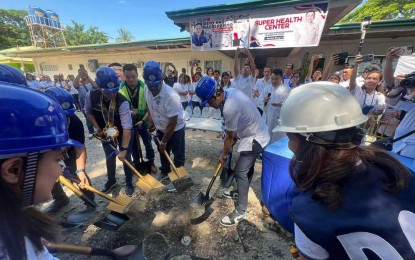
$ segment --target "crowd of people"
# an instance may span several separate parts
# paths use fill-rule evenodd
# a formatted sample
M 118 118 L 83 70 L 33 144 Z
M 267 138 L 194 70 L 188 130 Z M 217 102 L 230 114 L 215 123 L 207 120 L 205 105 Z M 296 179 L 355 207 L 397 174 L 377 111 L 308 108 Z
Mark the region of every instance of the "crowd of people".
M 319 55 L 312 55 L 310 65 L 304 80 L 300 80 L 300 72 L 294 70 L 294 64 L 289 63 L 282 69 L 267 66 L 258 71 L 253 56 L 247 48 L 238 48 L 235 52 L 233 72 L 202 68 L 192 63 L 190 76 L 184 68 L 179 76 L 174 63 L 166 63 L 162 70 L 159 62 L 152 60 L 145 62 L 141 82 L 136 65 L 115 62 L 97 70 L 95 81 L 82 66 L 76 76 L 68 75 L 66 81 L 61 73 L 52 82 L 48 76 L 41 76 L 38 81 L 29 73 L 25 77 L 18 71 L 2 66 L 0 76 L 0 117 L 4 127 L 0 129 L 0 221 L 1 225 L 0 252 L 12 259 L 23 259 L 24 255 L 48 254 L 40 239 L 55 240 L 54 225 L 50 217 L 28 206 L 46 201 L 52 193 L 54 201 L 45 212 L 54 213 L 70 202 L 56 180 L 61 173 L 61 158 L 69 169 L 69 174 L 78 179 L 80 188 L 91 183 L 86 171 L 87 161 L 84 126 L 76 112 L 83 113 L 88 130 L 88 137 L 97 137 L 102 143 L 106 161 L 107 181 L 100 191 L 108 194 L 117 186 L 116 159 L 133 163 L 140 161 L 139 144 L 141 138 L 151 170 L 160 181 L 166 180 L 171 169 L 164 152 L 172 153 L 175 167 L 184 166 L 186 153 L 185 134 L 185 110 L 190 106 L 192 115 L 195 108 L 209 107 L 209 116 L 219 112 L 224 124 L 224 142 L 218 162 L 224 165 L 235 142 L 239 139 L 238 156 L 234 169 L 236 189 L 223 192 L 223 197 L 236 200 L 235 209 L 221 218 L 220 225 L 231 226 L 248 217 L 248 191 L 253 176 L 255 163 L 268 144 L 275 142 L 288 135 L 290 149 L 295 153 L 290 166 L 290 173 L 300 193 L 293 201 L 292 214 L 295 224 L 296 243 L 303 257 L 314 259 L 360 257 L 365 254 L 360 248 L 368 248 L 380 257 L 413 259 L 415 254 L 410 245 L 414 243 L 411 230 L 415 209 L 412 202 L 415 182 L 409 170 L 391 155 L 377 148 L 364 146 L 365 132 L 361 127 L 371 117 L 377 120 L 399 122 L 396 129 L 384 129 L 383 136 L 393 139 L 393 153 L 415 159 L 415 105 L 401 112 L 396 104 L 415 102 L 415 73 L 394 77 L 392 63 L 398 56 L 394 47 L 387 50 L 385 68 L 375 63 L 369 65 L 358 78 L 357 71 L 363 60 L 361 55 L 357 55 L 353 66 L 347 66 L 340 72 L 332 73 L 335 57 L 331 57 L 325 70 L 314 68 Z M 132 196 L 136 188 L 132 183 L 132 170 L 124 164 L 125 195 Z M 154 143 L 159 153 L 161 166 L 155 166 Z M 87 205 L 85 212 L 96 210 Z M 93 194 L 85 192 L 90 199 L 94 200 Z M 378 244 L 369 243 L 376 237 Z

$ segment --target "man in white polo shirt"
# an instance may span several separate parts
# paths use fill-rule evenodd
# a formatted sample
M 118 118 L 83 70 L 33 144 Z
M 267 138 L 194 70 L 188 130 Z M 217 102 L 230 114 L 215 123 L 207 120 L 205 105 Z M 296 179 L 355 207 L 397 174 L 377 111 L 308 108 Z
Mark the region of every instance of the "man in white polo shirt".
M 237 48 L 235 53 L 234 66 L 234 74 L 236 77 L 232 83 L 232 87 L 239 89 L 253 101 L 253 90 L 255 83 L 254 76 L 256 67 L 252 55 L 248 49 L 244 48 Z M 248 56 L 249 63 L 244 64 L 242 74 L 240 72 L 240 59 L 238 54 L 243 53 Z
M 184 111 L 178 93 L 168 85 L 163 82 L 163 75 L 159 63 L 151 60 L 145 63 L 143 71 L 143 77 L 146 84 L 145 96 L 149 111 L 151 124 L 149 128 L 150 132 L 154 126 L 157 130 L 156 135 L 160 142 L 158 145 L 158 149 L 160 154 L 161 168 L 161 179 L 167 178 L 167 174 L 171 171 L 169 163 L 167 159 L 164 155 L 165 150 L 169 155 L 171 151 L 174 155 L 174 159 L 173 161 L 176 167 L 184 166 L 185 160 L 185 128 Z
M 271 75 L 272 69 L 270 66 L 266 66 L 263 71 L 264 77 L 257 80 L 253 90 L 254 90 L 254 99 L 256 103 L 257 107 L 257 108 L 262 116 L 264 108 L 264 102 L 260 98 L 264 90 L 267 86 L 271 85 Z
M 222 194 L 228 198 L 237 199 L 236 209 L 228 215 L 222 218 L 220 223 L 225 226 L 231 226 L 236 224 L 240 221 L 247 218 L 248 191 L 254 172 L 254 166 L 256 159 L 268 143 L 270 139 L 267 127 L 264 120 L 260 115 L 254 103 L 240 90 L 233 88 L 216 91 L 214 79 L 204 76 L 198 83 L 196 89 L 196 94 L 202 101 L 202 105 L 208 104 L 213 107 L 219 108 L 223 111 L 223 115 L 225 127 L 225 137 L 223 151 L 219 158 L 219 162 L 224 165 L 227 159 L 228 153 L 231 149 L 235 138 L 240 137 L 240 144 L 238 148 L 240 155 L 235 166 L 234 172 L 238 190 L 226 191 Z

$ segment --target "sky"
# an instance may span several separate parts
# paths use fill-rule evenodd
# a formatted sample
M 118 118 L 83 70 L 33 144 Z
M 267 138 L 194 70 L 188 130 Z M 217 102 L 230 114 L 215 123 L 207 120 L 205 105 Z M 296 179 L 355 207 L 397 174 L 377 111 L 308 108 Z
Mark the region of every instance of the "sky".
M 108 33 L 110 37 L 110 42 L 114 42 L 118 35 L 117 30 L 121 28 L 129 30 L 137 40 L 160 39 L 183 37 L 190 37 L 188 32 L 180 33 L 180 28 L 169 19 L 165 13 L 167 11 L 179 10 L 221 4 L 227 4 L 235 2 L 243 2 L 245 1 L 213 0 L 206 1 L 198 0 L 96 0 L 0 0 L 0 9 L 13 9 L 28 10 L 28 6 L 36 6 L 44 10 L 51 10 L 58 14 L 60 21 L 66 25 L 72 24 L 71 19 L 88 27 L 95 26 L 101 31 Z

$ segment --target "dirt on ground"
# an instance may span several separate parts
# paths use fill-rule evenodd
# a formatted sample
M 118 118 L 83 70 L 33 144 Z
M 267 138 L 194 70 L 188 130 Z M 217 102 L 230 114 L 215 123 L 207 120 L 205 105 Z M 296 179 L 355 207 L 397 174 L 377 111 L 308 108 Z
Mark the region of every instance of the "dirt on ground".
M 98 205 L 94 215 L 79 227 L 64 231 L 60 242 L 69 244 L 107 249 L 111 250 L 126 245 L 135 245 L 142 246 L 146 259 L 292 259 L 290 248 L 293 243 L 292 234 L 286 231 L 269 217 L 264 216 L 261 206 L 261 183 L 262 161 L 258 159 L 255 165 L 255 172 L 249 192 L 248 219 L 241 222 L 236 226 L 226 227 L 220 225 L 221 218 L 234 210 L 234 200 L 222 197 L 222 193 L 225 189 L 221 187 L 219 177 L 214 184 L 210 194 L 214 201 L 205 215 L 195 221 L 190 218 L 190 204 L 200 191 L 205 192 L 217 166 L 221 148 L 223 143 L 216 133 L 186 129 L 186 169 L 189 173 L 194 184 L 182 192 L 170 193 L 164 188 L 152 190 L 146 194 L 136 187 L 132 201 L 123 213 L 130 219 L 117 230 L 113 231 L 107 230 L 97 227 L 94 223 L 105 218 L 110 211 L 106 209 L 108 202 L 97 195 L 95 200 Z M 103 187 L 107 179 L 106 175 L 105 156 L 100 142 L 95 139 L 86 139 L 86 145 L 88 154 L 87 171 L 93 185 L 99 189 Z M 68 215 L 85 209 L 83 202 L 68 189 L 64 188 L 71 200 L 70 204 L 66 206 L 55 216 L 57 220 L 65 220 Z M 117 161 L 117 176 L 119 187 L 111 196 L 116 196 L 119 192 L 124 193 L 124 174 L 121 162 Z M 105 257 L 96 257 L 59 253 L 55 256 L 61 259 L 105 259 Z M 156 165 L 160 166 L 159 154 L 156 149 Z M 234 150 L 233 166 L 238 156 Z M 41 208 L 46 208 L 52 201 L 44 204 Z M 81 113 L 76 114 L 84 121 Z

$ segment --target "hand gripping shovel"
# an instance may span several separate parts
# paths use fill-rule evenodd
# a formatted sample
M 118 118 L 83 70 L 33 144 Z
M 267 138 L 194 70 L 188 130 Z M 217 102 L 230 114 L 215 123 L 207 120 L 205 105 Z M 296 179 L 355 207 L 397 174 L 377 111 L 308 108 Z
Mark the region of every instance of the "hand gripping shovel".
M 61 175 L 58 180 L 67 187 L 73 192 L 80 198 L 90 206 L 95 208 L 96 207 L 97 207 L 96 203 L 84 194 L 69 181 L 68 179 Z
M 164 155 L 167 159 L 169 163 L 173 170 L 173 171 L 168 174 L 169 179 L 172 181 L 174 181 L 180 178 L 189 176 L 188 172 L 187 171 L 184 167 L 185 166 L 181 166 L 177 168 L 176 167 L 168 154 L 166 150 L 164 150 Z M 160 141 L 156 136 L 155 140 L 156 139 L 159 145 L 160 145 Z
M 190 205 L 191 212 L 190 215 L 191 220 L 194 219 L 200 218 L 210 206 L 213 203 L 214 199 L 209 196 L 210 191 L 217 177 L 223 166 L 220 162 L 211 180 L 207 189 L 206 194 L 204 194 L 201 192 L 196 196 Z
M 58 244 L 50 243 L 46 245 L 46 246 L 50 252 L 55 253 L 68 253 L 85 255 L 94 256 L 105 256 L 111 259 L 133 259 L 137 260 L 144 259 L 142 250 L 142 246 L 132 245 L 126 245 L 112 250 L 97 248 L 78 246 L 67 244 Z
M 234 138 L 232 146 L 232 148 L 228 153 L 228 158 L 222 170 L 220 177 L 221 182 L 221 186 L 225 188 L 229 188 L 231 186 L 234 179 L 234 173 L 231 167 L 232 154 L 232 150 L 238 139 L 236 138 Z
M 110 202 L 108 206 L 107 205 L 107 209 L 123 214 L 125 208 L 132 200 L 133 199 L 121 193 L 117 196 L 113 198 L 104 193 L 89 185 L 85 185 L 84 188 L 106 199 Z M 72 178 L 70 178 L 70 180 L 78 184 L 80 183 L 80 181 L 76 179 Z
M 149 175 L 144 175 L 144 176 L 138 172 L 135 168 L 129 161 L 124 159 L 123 162 L 128 167 L 138 176 L 138 181 L 136 182 L 136 186 L 142 190 L 143 192 L 147 192 L 154 188 L 160 188 L 165 187 L 164 185 L 152 176 L 148 174 Z M 111 147 L 115 152 L 117 155 L 119 152 L 112 144 L 110 144 Z M 97 138 L 97 139 L 103 142 L 107 142 L 105 140 L 95 135 L 93 136 Z
M 234 173 L 232 167 L 231 169 L 232 151 L 228 154 L 228 158 L 226 162 L 224 167 L 222 169 L 220 177 L 221 182 L 221 186 L 224 188 L 228 188 L 231 186 L 234 179 Z

